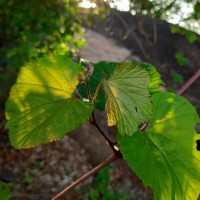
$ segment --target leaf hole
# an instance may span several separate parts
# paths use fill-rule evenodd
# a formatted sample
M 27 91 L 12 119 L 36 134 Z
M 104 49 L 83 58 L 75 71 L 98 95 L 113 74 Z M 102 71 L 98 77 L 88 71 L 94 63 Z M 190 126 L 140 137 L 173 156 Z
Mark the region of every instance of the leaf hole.
M 138 112 L 136 105 L 135 108 L 136 112 Z
M 200 140 L 196 140 L 197 146 L 196 147 L 197 151 L 200 151 Z

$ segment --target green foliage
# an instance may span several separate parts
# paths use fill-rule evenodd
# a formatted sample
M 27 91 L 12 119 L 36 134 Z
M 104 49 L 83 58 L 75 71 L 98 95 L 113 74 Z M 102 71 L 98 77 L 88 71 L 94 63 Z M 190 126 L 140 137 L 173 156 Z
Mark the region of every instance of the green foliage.
M 133 62 L 133 65 L 135 65 L 144 69 L 147 71 L 150 77 L 149 85 L 149 89 L 152 95 L 155 92 L 160 91 L 162 90 L 158 87 L 161 85 L 165 85 L 164 81 L 162 80 L 160 75 L 158 71 L 157 71 L 155 67 L 150 64 L 146 63 L 137 62 Z
M 74 51 L 82 45 L 78 38 L 74 37 L 75 33 L 80 32 L 80 21 L 78 18 L 78 12 L 77 2 L 74 0 L 66 0 L 68 1 L 60 0 L 49 1 L 47 0 L 42 1 L 36 0 L 24 1 L 20 0 L 18 1 L 12 0 L 4 1 L 0 4 L 3 9 L 0 9 L 0 26 L 1 24 L 0 38 L 1 44 L 3 48 L 1 53 L 5 53 L 6 58 L 9 66 L 16 66 L 18 67 L 24 64 L 24 62 L 30 60 L 30 58 L 36 57 L 41 54 L 48 53 L 53 51 L 54 52 L 70 55 Z
M 197 33 L 199 34 L 200 33 L 200 29 L 196 28 L 200 26 L 200 2 L 197 0 L 144 0 L 130 0 L 130 11 L 139 14 L 148 15 L 152 17 L 157 18 L 168 21 L 168 22 L 177 24 L 177 26 L 180 25 L 187 29 Z M 190 9 L 185 9 L 188 8 Z
M 150 186 L 153 191 L 155 200 L 164 200 L 168 199 L 185 200 L 192 200 L 197 198 L 200 191 L 199 187 L 200 173 L 200 155 L 196 148 L 196 142 L 200 136 L 195 132 L 194 127 L 200 120 L 198 115 L 192 105 L 184 98 L 171 93 L 160 92 L 158 85 L 162 83 L 160 76 L 154 68 L 150 65 L 142 63 L 108 63 L 102 62 L 95 64 L 93 73 L 88 74 L 88 69 L 93 69 L 87 66 L 85 68 L 69 59 L 64 56 L 48 56 L 40 59 L 21 68 L 16 84 L 12 88 L 9 99 L 6 104 L 6 116 L 8 121 L 6 126 L 9 130 L 10 144 L 16 148 L 27 148 L 61 138 L 66 133 L 74 129 L 89 120 L 93 123 L 95 121 L 92 114 L 93 110 L 101 108 L 107 111 L 108 121 L 108 126 L 116 126 L 117 132 L 117 141 L 122 155 L 128 162 L 130 166 L 144 182 L 145 186 Z M 112 192 L 104 190 L 109 181 L 108 172 L 103 171 L 101 175 L 97 176 L 97 190 L 91 191 L 90 196 L 93 199 L 98 199 L 102 197 L 105 199 L 116 199 Z M 92 98 L 86 97 L 91 93 Z M 106 107 L 101 106 L 106 104 Z
M 180 52 L 176 52 L 175 54 L 175 58 L 177 62 L 180 66 L 188 65 L 189 64 L 189 60 L 183 56 L 184 55 Z
M 139 131 L 131 136 L 118 136 L 117 140 L 123 157 L 128 161 L 129 165 L 143 181 L 146 186 L 150 186 L 153 190 L 155 200 L 167 200 L 165 199 L 188 200 L 197 199 L 200 191 L 199 187 L 200 173 L 200 155 L 196 148 L 196 140 L 199 136 L 194 129 L 195 124 L 200 121 L 197 113 L 190 103 L 184 98 L 171 93 L 162 93 L 158 92 L 152 96 L 153 112 L 151 120 L 145 132 Z
M 193 15 L 194 19 L 199 20 L 200 18 L 200 2 L 198 1 L 197 1 L 194 7 L 194 11 Z
M 30 0 L 26 1 L 18 0 L 11 0 L 7 1 L 1 1 L 0 6 L 0 84 L 0 111 L 4 108 L 5 101 L 7 98 L 11 85 L 15 82 L 18 71 L 20 67 L 31 60 L 49 53 L 60 54 L 70 56 L 78 51 L 78 49 L 82 47 L 84 43 L 82 27 L 80 27 L 81 21 L 79 17 L 79 10 L 76 0 L 56 0 L 52 1 L 44 0 L 43 1 L 37 0 Z M 2 115 L 1 111 L 0 115 Z
M 177 25 L 171 25 L 171 32 L 174 33 L 178 33 L 186 37 L 187 41 L 192 44 L 193 43 L 197 41 L 198 39 L 197 34 L 191 31 L 181 27 Z
M 9 200 L 10 198 L 10 190 L 9 186 L 2 182 L 0 182 L 0 200 Z
M 179 83 L 177 84 L 181 84 L 185 81 L 184 80 L 183 76 L 179 74 L 173 70 L 170 72 L 170 75 L 174 82 Z
M 113 168 L 111 164 L 110 166 L 108 166 L 103 169 L 95 175 L 95 182 L 94 189 L 91 189 L 87 195 L 86 195 L 89 199 L 94 200 L 100 200 L 98 199 L 107 200 L 128 200 L 128 198 L 121 192 L 116 190 L 116 191 L 109 190 L 107 186 L 111 182 L 110 175 L 111 172 Z
M 173 88 L 169 87 L 167 88 L 167 92 L 176 93 L 176 92 Z
M 42 143 L 46 143 L 61 138 L 66 133 L 74 129 L 88 120 L 92 111 L 92 105 L 74 97 L 74 93 L 78 82 L 78 75 L 83 72 L 80 66 L 64 56 L 58 56 L 56 57 L 47 57 L 39 59 L 35 62 L 31 63 L 24 67 L 22 67 L 16 83 L 12 88 L 9 98 L 6 105 L 6 117 L 8 121 L 6 127 L 9 128 L 9 133 L 11 144 L 17 148 L 25 148 L 38 145 Z
M 137 126 L 148 121 L 151 115 L 151 111 L 150 94 L 148 89 L 149 79 L 148 73 L 144 70 L 138 67 L 136 67 L 128 63 L 122 63 L 117 66 L 113 74 L 108 80 L 104 79 L 103 84 L 106 96 L 107 103 L 106 104 L 106 108 L 108 119 L 108 126 L 112 126 L 117 125 L 120 134 L 125 135 L 131 135 L 137 130 Z
M 25 184 L 26 183 L 29 184 L 33 182 L 35 177 L 33 176 L 35 175 L 29 174 L 25 176 L 23 180 Z
M 94 70 L 92 75 L 90 79 L 90 89 L 92 96 L 94 96 L 96 89 L 100 81 L 103 76 L 107 79 L 109 79 L 112 75 L 118 64 L 119 63 L 113 62 L 100 62 L 95 64 L 94 65 Z M 146 70 L 148 73 L 150 77 L 149 85 L 149 89 L 151 93 L 158 91 L 160 91 L 159 85 L 164 84 L 164 83 L 161 79 L 160 75 L 155 68 L 151 65 L 146 63 L 136 62 L 132 62 L 132 67 L 139 67 Z M 99 91 L 98 95 L 96 99 L 95 105 L 96 107 L 95 108 L 102 111 L 105 110 L 105 106 L 106 102 L 105 94 L 103 88 L 101 87 Z M 84 83 L 78 86 L 79 93 L 80 93 L 82 97 L 87 98 L 89 98 L 87 96 L 86 87 Z M 83 66 L 87 66 L 89 64 L 84 63 Z

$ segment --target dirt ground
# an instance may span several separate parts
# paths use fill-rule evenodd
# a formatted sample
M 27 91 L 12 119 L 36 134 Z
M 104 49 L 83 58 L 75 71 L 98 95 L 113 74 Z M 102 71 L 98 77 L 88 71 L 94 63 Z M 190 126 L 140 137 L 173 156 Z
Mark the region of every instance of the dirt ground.
M 39 199 L 48 200 L 79 177 L 91 169 L 109 156 L 112 152 L 96 129 L 89 124 L 85 124 L 62 139 L 62 140 L 27 150 L 15 150 L 11 147 L 5 146 L 3 140 L 7 140 L 6 136 L 1 136 L 0 149 L 0 178 L 9 181 L 12 188 L 11 200 L 35 200 Z M 137 32 L 136 39 L 123 23 L 116 17 L 111 15 L 108 19 L 100 23 L 96 31 L 87 28 L 85 35 L 88 44 L 80 51 L 80 56 L 92 62 L 105 61 L 116 61 L 133 60 L 149 62 L 156 66 L 161 73 L 164 81 L 171 87 L 178 89 L 181 85 L 173 82 L 169 77 L 170 70 L 174 69 L 183 75 L 186 81 L 200 67 L 196 53 L 199 53 L 199 43 L 193 47 L 188 47 L 186 43 L 183 44 L 184 39 L 181 35 L 179 42 L 176 34 L 168 43 L 159 41 L 165 37 L 172 37 L 165 23 L 157 22 L 157 35 L 155 41 L 155 36 L 150 35 L 147 31 L 152 31 L 152 26 L 148 29 L 147 21 L 143 20 L 141 31 L 143 28 L 143 34 L 138 31 L 139 25 L 134 29 L 137 20 L 123 15 L 128 23 L 132 24 L 131 29 Z M 117 190 L 121 189 L 127 195 L 129 200 L 151 200 L 152 196 L 151 191 L 143 187 L 142 183 L 139 179 L 128 167 L 125 161 L 116 161 L 110 178 L 111 182 L 108 188 L 112 190 Z M 88 199 L 86 196 L 89 190 L 94 188 L 94 178 L 92 177 L 64 196 L 62 200 L 81 200 Z M 176 65 L 175 61 L 172 54 L 178 49 L 183 49 L 188 52 L 195 58 L 193 63 L 183 69 Z M 200 95 L 199 91 L 200 81 L 198 80 L 185 95 L 191 100 L 200 111 Z M 99 125 L 104 127 L 105 123 L 105 113 L 96 113 Z M 107 134 L 113 134 L 113 129 L 104 129 Z M 160 32 L 159 26 L 163 26 L 163 32 Z M 175 48 L 169 45 L 176 43 Z M 140 41 L 136 41 L 140 35 Z M 151 52 L 151 48 L 156 50 Z M 163 54 L 159 56 L 159 51 Z

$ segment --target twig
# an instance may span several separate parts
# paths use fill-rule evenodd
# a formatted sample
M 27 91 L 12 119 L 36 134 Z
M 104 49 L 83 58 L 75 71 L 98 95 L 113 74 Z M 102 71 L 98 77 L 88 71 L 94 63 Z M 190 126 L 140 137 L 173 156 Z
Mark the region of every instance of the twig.
M 88 97 L 90 102 L 92 101 L 92 99 L 90 91 L 90 84 L 88 80 L 86 82 L 86 88 Z
M 145 131 L 148 126 L 148 123 L 145 123 L 140 129 L 140 131 Z
M 86 180 L 87 179 L 92 176 L 100 170 L 109 164 L 115 161 L 120 158 L 121 158 L 120 154 L 113 154 L 100 164 L 96 167 L 94 168 L 90 171 L 81 177 L 76 181 L 74 182 L 58 194 L 54 197 L 53 196 L 52 200 L 57 200 L 63 195 L 67 192 L 71 190 L 79 184 Z
M 195 82 L 200 76 L 200 69 L 185 83 L 179 90 L 178 89 L 177 95 L 181 95 Z
M 111 142 L 109 138 L 108 138 L 104 132 L 97 123 L 96 120 L 94 112 L 92 114 L 92 119 L 94 120 L 89 122 L 93 125 L 94 125 L 101 134 L 105 139 L 109 146 L 110 146 L 114 153 L 117 153 L 115 152 L 119 150 L 116 150 L 115 145 L 116 147 L 115 143 Z
M 162 15 L 161 13 L 162 18 L 165 18 L 166 16 L 167 11 L 168 11 L 173 7 L 176 2 L 176 0 L 173 1 L 163 9 L 161 9 L 161 11 Z M 163 15 L 164 13 L 164 17 Z
M 140 50 L 145 58 L 146 58 L 147 60 L 148 56 L 145 51 L 141 43 L 136 34 L 133 33 L 132 30 L 131 31 L 128 25 L 124 19 L 122 19 L 122 17 L 118 15 L 119 14 L 115 12 L 115 14 L 125 27 L 127 29 L 128 33 L 130 33 L 135 41 L 138 45 Z
M 152 20 L 153 27 L 153 31 L 154 35 L 153 33 L 154 37 L 154 44 L 158 43 L 157 42 L 157 26 L 153 18 Z

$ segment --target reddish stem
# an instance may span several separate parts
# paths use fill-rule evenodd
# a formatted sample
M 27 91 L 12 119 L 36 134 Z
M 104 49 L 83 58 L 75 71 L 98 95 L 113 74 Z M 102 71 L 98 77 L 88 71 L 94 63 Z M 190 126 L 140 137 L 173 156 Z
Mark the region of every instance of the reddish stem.
M 90 102 L 92 101 L 92 99 L 90 91 L 90 83 L 88 79 L 86 82 L 86 88 L 88 97 Z
M 96 167 L 94 168 L 90 171 L 81 177 L 76 181 L 74 182 L 58 194 L 54 197 L 53 196 L 52 200 L 57 200 L 63 195 L 67 192 L 71 190 L 79 184 L 87 179 L 92 176 L 100 170 L 109 164 L 115 161 L 120 158 L 121 158 L 120 154 L 114 154 L 110 156 L 107 159 L 101 163 Z
M 177 95 L 181 95 L 195 82 L 200 76 L 200 69 L 185 83 L 182 87 L 181 87 L 177 93 Z
M 145 131 L 148 126 L 148 123 L 145 123 L 140 129 L 140 131 Z
M 110 146 L 114 153 L 118 153 L 115 151 L 117 151 L 115 147 L 116 145 L 112 142 L 110 140 L 106 135 L 104 132 L 97 123 L 96 120 L 95 115 L 93 110 L 92 117 L 93 121 L 90 121 L 91 124 L 94 125 L 101 134 L 105 139 L 109 146 Z

